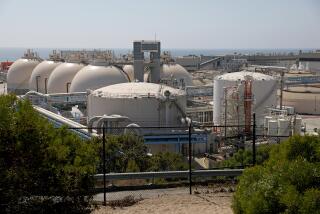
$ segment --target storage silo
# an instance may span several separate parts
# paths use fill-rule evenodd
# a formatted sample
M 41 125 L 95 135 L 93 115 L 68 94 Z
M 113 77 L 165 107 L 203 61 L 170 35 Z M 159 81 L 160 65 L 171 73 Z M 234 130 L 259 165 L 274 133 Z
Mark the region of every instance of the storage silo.
M 257 125 L 263 126 L 264 122 L 265 107 L 276 107 L 277 101 L 277 87 L 278 82 L 274 77 L 256 72 L 240 71 L 241 72 L 228 73 L 218 76 L 214 78 L 214 92 L 213 99 L 214 103 L 213 108 L 213 121 L 215 125 L 221 125 L 225 123 L 221 119 L 221 115 L 225 114 L 223 106 L 225 102 L 225 89 L 233 87 L 237 87 L 238 85 L 243 83 L 246 79 L 250 79 L 252 87 L 252 94 L 253 98 L 252 107 L 252 111 L 256 113 Z M 243 95 L 241 95 L 243 99 Z
M 40 63 L 38 60 L 34 59 L 18 59 L 11 65 L 8 71 L 7 78 L 7 86 L 8 92 L 9 92 L 15 93 L 19 95 L 21 94 L 25 94 L 28 90 L 29 92 L 29 80 L 31 76 L 33 69 Z
M 302 119 L 301 117 L 296 117 L 293 123 L 294 127 L 294 134 L 300 135 L 301 133 Z
M 113 84 L 129 82 L 129 80 L 127 76 L 124 72 L 124 71 L 120 69 L 115 66 L 100 66 L 88 65 L 81 69 L 74 77 L 71 83 L 70 90 L 71 93 L 76 92 L 84 92 L 88 90 L 88 89 L 93 90 Z
M 268 123 L 268 130 L 267 135 L 270 136 L 277 136 L 278 134 L 278 121 L 276 120 L 269 120 Z
M 46 94 L 48 93 L 48 80 L 50 75 L 55 68 L 61 64 L 60 62 L 49 61 L 45 60 L 36 66 L 32 72 L 29 82 L 29 89 L 33 91 L 35 91 Z
M 49 77 L 48 84 L 48 93 L 68 93 L 69 88 L 72 81 L 77 72 L 84 67 L 84 65 L 76 63 L 62 63 L 54 69 Z
M 292 121 L 287 118 L 282 118 L 278 119 L 278 135 L 281 136 L 289 136 L 291 131 L 291 126 L 290 124 L 291 122 Z
M 88 96 L 87 109 L 89 120 L 95 116 L 110 115 L 115 115 L 113 114 L 124 116 L 129 118 L 129 120 L 141 126 L 175 126 L 181 124 L 181 119 L 185 117 L 186 99 L 185 91 L 167 86 L 151 83 L 133 82 L 131 83 L 124 83 L 112 85 L 95 90 Z

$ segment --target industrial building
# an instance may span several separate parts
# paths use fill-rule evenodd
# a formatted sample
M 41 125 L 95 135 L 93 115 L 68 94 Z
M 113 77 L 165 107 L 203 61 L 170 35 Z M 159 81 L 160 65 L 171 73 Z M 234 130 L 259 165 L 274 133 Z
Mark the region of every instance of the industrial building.
M 251 136 L 253 119 L 252 114 L 256 115 L 257 133 L 263 136 L 289 136 L 293 134 L 300 134 L 303 123 L 302 118 L 295 113 L 308 114 L 320 114 L 320 99 L 317 85 L 320 78 L 310 72 L 301 79 L 301 73 L 297 76 L 292 76 L 292 71 L 286 67 L 262 66 L 256 65 L 248 66 L 248 62 L 253 58 L 243 58 L 239 55 L 213 56 L 209 57 L 203 56 L 172 57 L 168 52 L 161 53 L 161 45 L 159 41 L 152 41 L 142 40 L 133 42 L 133 53 L 120 57 L 115 57 L 112 51 L 69 51 L 53 52 L 47 60 L 40 59 L 36 54 L 30 51 L 11 65 L 7 74 L 7 91 L 21 96 L 32 101 L 36 110 L 57 125 L 67 124 L 74 127 L 83 127 L 76 133 L 85 138 L 101 134 L 101 127 L 108 128 L 108 134 L 118 134 L 130 132 L 143 136 L 145 143 L 149 146 L 150 152 L 168 151 L 186 153 L 188 138 L 187 128 L 190 123 L 194 126 L 192 137 L 194 149 L 197 153 L 204 153 L 209 152 L 218 147 L 217 140 L 230 141 L 227 137 Z M 121 131 L 115 129 L 121 127 Z

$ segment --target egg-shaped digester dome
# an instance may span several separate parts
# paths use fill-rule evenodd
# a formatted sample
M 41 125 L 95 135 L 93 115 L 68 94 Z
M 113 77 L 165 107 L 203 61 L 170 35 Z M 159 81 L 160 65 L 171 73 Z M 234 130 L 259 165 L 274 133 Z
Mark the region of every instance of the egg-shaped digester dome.
M 42 93 L 48 93 L 48 81 L 49 77 L 52 72 L 57 66 L 61 64 L 60 62 L 49 61 L 45 60 L 47 61 L 43 61 L 35 67 L 31 75 L 29 82 L 29 89 L 35 91 Z
M 225 111 L 223 107 L 225 98 L 225 90 L 232 87 L 236 87 L 240 85 L 244 86 L 243 80 L 244 81 L 249 78 L 252 83 L 252 94 L 253 98 L 252 103 L 252 111 L 256 113 L 257 123 L 263 124 L 264 116 L 265 111 L 266 107 L 276 107 L 277 101 L 277 93 L 278 83 L 277 79 L 271 76 L 255 72 L 242 71 L 238 72 L 228 73 L 214 77 L 213 108 L 213 121 L 215 125 L 221 125 L 222 123 L 221 115 L 224 115 L 224 111 Z M 240 93 L 240 97 L 244 97 L 243 90 L 241 95 Z
M 192 81 L 192 77 L 189 73 L 185 68 L 178 64 L 164 64 L 162 67 L 160 75 L 161 79 L 168 79 L 172 81 L 177 81 L 178 85 L 192 86 L 193 85 Z
M 88 97 L 88 117 L 89 119 L 95 116 L 108 115 L 116 114 L 128 117 L 131 121 L 140 125 L 141 126 L 158 126 L 181 125 L 181 119 L 184 115 L 186 107 L 186 95 L 184 90 L 176 89 L 168 86 L 151 83 L 135 82 L 130 83 L 124 83 L 112 85 L 98 89 L 91 93 Z
M 114 66 L 100 66 L 88 65 L 80 70 L 75 76 L 71 83 L 70 90 L 71 93 L 76 92 L 84 92 L 88 89 L 94 90 L 102 87 L 114 84 L 120 83 L 124 83 L 129 81 L 124 72 L 120 69 Z
M 74 77 L 77 73 L 79 71 L 84 67 L 84 65 L 75 63 L 62 63 L 53 70 L 49 78 L 48 83 L 48 93 L 68 93 L 69 91 L 70 85 Z
M 33 70 L 39 63 L 39 61 L 38 60 L 28 59 L 18 59 L 11 65 L 7 75 L 7 86 L 8 92 L 12 92 L 18 94 L 22 94 L 26 93 L 29 89 L 29 80 Z

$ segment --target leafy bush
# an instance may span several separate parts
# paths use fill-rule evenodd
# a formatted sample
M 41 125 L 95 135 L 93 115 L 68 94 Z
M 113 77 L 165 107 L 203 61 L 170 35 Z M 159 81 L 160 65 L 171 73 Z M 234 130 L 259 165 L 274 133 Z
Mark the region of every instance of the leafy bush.
M 180 154 L 165 152 L 164 153 L 160 152 L 152 156 L 151 160 L 150 161 L 150 166 L 149 170 L 152 171 L 165 171 L 180 170 L 184 170 L 188 169 L 188 165 L 181 154 Z
M 44 213 L 50 210 L 50 213 L 89 213 L 91 208 L 92 193 L 94 181 L 92 175 L 95 174 L 97 161 L 97 145 L 90 141 L 84 141 L 72 134 L 64 128 L 60 129 L 56 129 L 44 119 L 39 116 L 33 109 L 29 102 L 17 100 L 15 96 L 0 96 L 0 194 L 1 211 L 9 213 Z
M 147 147 L 141 137 L 130 134 L 126 135 L 107 135 L 106 140 L 106 145 L 105 149 L 106 153 L 106 162 L 108 163 L 106 166 L 106 173 L 115 172 L 134 172 L 155 171 L 180 170 L 189 169 L 186 161 L 181 154 L 166 152 L 162 153 L 162 152 L 149 156 Z M 95 138 L 96 144 L 102 145 L 101 140 L 103 139 Z M 100 166 L 99 171 L 102 172 L 102 166 Z
M 106 173 L 113 172 L 131 172 L 144 171 L 148 168 L 149 164 L 149 158 L 147 154 L 147 148 L 143 141 L 141 137 L 130 134 L 125 135 L 107 135 L 106 139 L 106 143 L 105 152 L 107 165 L 106 166 Z M 100 145 L 100 150 L 102 153 L 102 139 L 97 138 L 94 140 L 96 144 Z M 102 164 L 98 170 L 102 173 Z
M 309 136 L 302 137 L 300 136 L 294 136 L 281 144 L 273 146 L 270 152 L 270 158 L 261 165 L 246 169 L 240 179 L 233 201 L 233 209 L 235 213 L 319 213 L 320 207 L 319 201 L 320 173 L 320 141 L 319 137 Z
M 233 168 L 243 166 L 248 166 L 252 164 L 253 160 L 253 155 L 252 150 L 245 150 L 241 149 L 235 153 L 232 157 L 226 160 L 219 163 L 218 167 L 226 167 Z M 260 165 L 261 164 L 269 158 L 269 154 L 271 149 L 273 146 L 271 145 L 261 145 L 263 146 L 259 146 L 256 151 L 256 164 Z

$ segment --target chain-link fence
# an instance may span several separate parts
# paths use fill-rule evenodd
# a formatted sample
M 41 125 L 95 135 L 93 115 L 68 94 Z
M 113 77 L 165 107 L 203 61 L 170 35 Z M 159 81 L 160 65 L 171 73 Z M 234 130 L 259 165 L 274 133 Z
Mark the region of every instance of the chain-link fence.
M 241 175 L 243 168 L 259 163 L 263 160 L 257 148 L 266 144 L 276 144 L 289 136 L 266 135 L 263 130 L 258 130 L 253 119 L 252 125 L 241 125 L 221 126 L 193 124 L 176 127 L 141 127 L 137 126 L 115 127 L 102 126 L 98 128 L 92 127 L 91 131 L 100 148 L 100 160 L 96 177 L 96 200 L 105 204 L 131 197 L 138 199 L 173 193 L 180 193 L 190 194 L 209 189 L 213 191 L 233 191 L 238 175 Z

